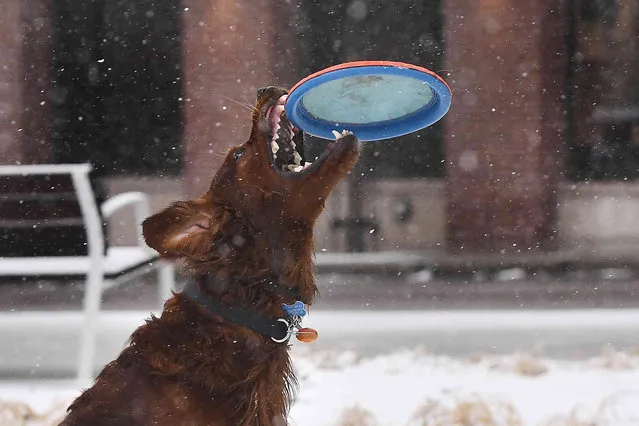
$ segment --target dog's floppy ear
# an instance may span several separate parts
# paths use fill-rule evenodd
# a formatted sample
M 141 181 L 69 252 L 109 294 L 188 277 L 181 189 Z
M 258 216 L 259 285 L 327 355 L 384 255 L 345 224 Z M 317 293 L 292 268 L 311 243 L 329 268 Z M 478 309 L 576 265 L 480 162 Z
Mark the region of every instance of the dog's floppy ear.
M 159 252 L 161 256 L 168 258 L 198 258 L 207 253 L 212 243 L 212 234 L 210 230 L 213 213 L 207 199 L 203 198 L 196 200 L 177 202 L 146 219 L 142 224 L 144 239 L 148 246 Z

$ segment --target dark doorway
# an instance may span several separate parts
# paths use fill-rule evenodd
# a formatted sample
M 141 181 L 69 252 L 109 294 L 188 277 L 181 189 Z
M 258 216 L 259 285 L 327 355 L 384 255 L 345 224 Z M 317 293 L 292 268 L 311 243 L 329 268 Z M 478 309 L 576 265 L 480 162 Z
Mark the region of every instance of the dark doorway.
M 302 75 L 306 75 L 332 65 L 354 60 L 391 60 L 412 63 L 439 72 L 443 61 L 442 16 L 440 0 L 423 1 L 413 0 L 392 1 L 382 0 L 313 0 L 303 2 L 299 22 L 299 33 Z M 344 229 L 347 251 L 361 252 L 365 250 L 368 236 L 377 232 L 378 224 L 374 212 L 366 211 L 363 200 L 366 196 L 363 183 L 368 179 L 444 177 L 442 122 L 428 128 L 396 139 L 364 144 L 359 162 L 353 171 L 349 188 L 348 217 L 331 219 L 333 229 Z
M 180 12 L 180 0 L 157 1 L 153 0 L 88 0 L 84 1 L 54 0 L 52 5 L 53 29 L 53 86 L 50 96 L 54 116 L 53 133 L 54 155 L 56 162 L 91 162 L 99 175 L 133 174 L 142 175 L 178 174 L 181 170 L 181 118 L 182 88 L 180 63 L 181 51 L 179 34 Z
M 302 3 L 303 11 L 300 19 L 301 67 L 302 76 L 342 62 L 358 60 L 395 60 L 423 66 L 437 72 L 441 70 L 443 57 L 442 20 L 440 0 L 429 1 L 407 0 L 400 1 L 372 0 L 314 0 Z M 444 172 L 442 141 L 442 122 L 426 129 L 395 140 L 391 140 L 369 144 L 363 152 L 360 164 L 366 178 L 403 177 L 442 177 Z
M 572 180 L 624 181 L 639 179 L 639 86 L 637 82 L 639 76 L 639 3 L 616 0 L 569 0 L 567 44 L 570 58 L 567 74 L 567 115 L 568 141 L 567 177 Z

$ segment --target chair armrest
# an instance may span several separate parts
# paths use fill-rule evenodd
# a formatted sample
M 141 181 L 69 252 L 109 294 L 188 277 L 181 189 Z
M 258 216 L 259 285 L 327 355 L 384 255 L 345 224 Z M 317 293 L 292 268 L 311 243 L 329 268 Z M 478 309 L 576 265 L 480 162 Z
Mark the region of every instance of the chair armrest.
M 138 236 L 142 238 L 141 227 L 142 222 L 150 215 L 150 203 L 147 195 L 141 192 L 126 192 L 114 196 L 105 201 L 101 206 L 101 213 L 104 219 L 108 219 L 110 217 L 117 211 L 127 206 L 133 205 L 134 209 L 134 216 L 135 224 L 138 230 Z M 139 240 L 144 246 L 143 239 L 139 239 Z
M 131 205 L 135 206 L 136 219 L 139 219 L 140 224 L 150 213 L 148 196 L 141 192 L 126 192 L 114 196 L 105 201 L 101 206 L 101 213 L 104 218 L 108 218 L 115 212 L 126 206 Z

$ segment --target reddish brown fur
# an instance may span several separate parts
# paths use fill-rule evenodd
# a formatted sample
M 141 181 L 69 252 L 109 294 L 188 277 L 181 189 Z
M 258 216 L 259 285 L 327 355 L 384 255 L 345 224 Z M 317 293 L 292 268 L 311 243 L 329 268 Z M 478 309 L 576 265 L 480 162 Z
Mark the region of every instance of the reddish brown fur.
M 271 279 L 297 289 L 305 303 L 311 304 L 317 291 L 313 274 L 313 226 L 329 193 L 354 165 L 358 154 L 358 142 L 353 136 L 343 138 L 334 151 L 311 175 L 285 179 L 270 167 L 267 127 L 264 119 L 267 109 L 286 91 L 271 87 L 259 97 L 254 111 L 251 137 L 244 145 L 232 149 L 211 184 L 209 191 L 199 199 L 176 203 L 146 220 L 143 225 L 146 243 L 166 257 L 182 263 L 194 278 L 206 273 L 217 278 L 202 284 L 202 290 L 218 297 L 226 304 L 241 306 L 274 317 L 282 317 L 281 303 L 293 303 L 292 298 L 280 296 L 262 285 L 263 279 Z M 129 344 L 116 359 L 105 367 L 92 386 L 73 402 L 63 426 L 87 425 L 154 425 L 191 426 L 284 425 L 296 382 L 292 371 L 287 345 L 274 343 L 269 338 L 214 315 L 181 294 L 177 294 L 167 301 L 160 318 L 152 317 L 133 333 Z M 238 148 L 245 151 L 237 163 L 234 158 Z

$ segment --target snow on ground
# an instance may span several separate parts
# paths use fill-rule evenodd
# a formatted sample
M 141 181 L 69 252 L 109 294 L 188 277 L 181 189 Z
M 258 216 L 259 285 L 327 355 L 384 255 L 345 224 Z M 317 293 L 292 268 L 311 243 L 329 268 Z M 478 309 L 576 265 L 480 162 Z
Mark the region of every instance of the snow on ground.
M 455 358 L 433 355 L 421 349 L 405 350 L 365 359 L 354 352 L 318 352 L 309 347 L 295 346 L 293 354 L 300 382 L 298 398 L 291 412 L 291 425 L 306 426 L 500 426 L 523 425 L 558 426 L 620 426 L 639 425 L 639 355 L 610 351 L 597 358 L 581 361 L 559 361 L 523 354 L 495 357 Z M 71 383 L 33 382 L 0 382 L 0 425 L 42 426 L 56 424 L 54 418 L 62 414 L 66 405 L 78 392 Z
M 620 353 L 611 352 L 600 358 L 581 362 L 553 361 L 520 354 L 496 358 L 460 359 L 434 356 L 419 350 L 412 350 L 369 359 L 360 359 L 353 353 L 307 355 L 296 360 L 302 388 L 298 400 L 291 413 L 293 424 L 308 426 L 333 425 L 415 425 L 423 426 L 464 425 L 560 425 L 564 426 L 639 425 L 639 358 Z M 368 422 L 346 421 L 349 416 L 369 418 Z M 592 423 L 574 421 L 583 418 Z M 565 419 L 551 418 L 562 415 Z
M 78 395 L 78 390 L 74 382 L 37 382 L 33 381 L 25 382 L 6 381 L 0 383 L 0 426 L 45 426 L 58 425 L 60 420 L 63 416 L 70 401 Z

